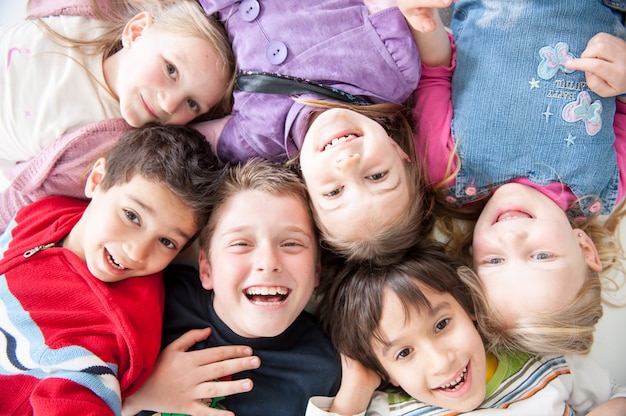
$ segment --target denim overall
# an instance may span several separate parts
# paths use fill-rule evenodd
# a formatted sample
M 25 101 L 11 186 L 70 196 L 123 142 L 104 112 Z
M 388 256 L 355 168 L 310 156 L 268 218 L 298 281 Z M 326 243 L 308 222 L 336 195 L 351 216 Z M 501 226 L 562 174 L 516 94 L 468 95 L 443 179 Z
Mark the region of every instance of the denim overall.
M 568 59 L 580 57 L 590 38 L 598 32 L 607 32 L 626 39 L 626 31 L 622 23 L 623 14 L 606 6 L 600 0 L 461 0 L 456 3 L 451 24 L 457 47 L 457 63 L 452 84 L 453 115 L 452 131 L 461 162 L 455 186 L 450 189 L 449 200 L 462 204 L 488 194 L 493 188 L 520 176 L 540 186 L 556 181 L 566 184 L 577 197 L 593 196 L 580 201 L 582 211 L 609 213 L 616 203 L 619 180 L 619 173 L 613 143 L 615 139 L 613 125 L 616 97 L 602 98 L 588 89 L 583 72 L 569 70 L 563 64 Z

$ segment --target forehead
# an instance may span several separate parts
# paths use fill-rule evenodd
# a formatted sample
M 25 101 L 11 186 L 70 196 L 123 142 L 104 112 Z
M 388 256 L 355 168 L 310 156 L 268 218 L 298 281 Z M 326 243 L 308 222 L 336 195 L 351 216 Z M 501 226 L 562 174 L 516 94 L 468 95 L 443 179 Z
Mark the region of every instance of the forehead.
M 229 225 L 229 221 L 243 225 L 254 225 L 267 226 L 271 223 L 277 226 L 289 225 L 297 225 L 307 232 L 314 233 L 312 217 L 308 205 L 301 199 L 291 194 L 280 194 L 258 190 L 245 190 L 237 193 L 227 198 L 214 212 L 212 220 L 216 228 Z

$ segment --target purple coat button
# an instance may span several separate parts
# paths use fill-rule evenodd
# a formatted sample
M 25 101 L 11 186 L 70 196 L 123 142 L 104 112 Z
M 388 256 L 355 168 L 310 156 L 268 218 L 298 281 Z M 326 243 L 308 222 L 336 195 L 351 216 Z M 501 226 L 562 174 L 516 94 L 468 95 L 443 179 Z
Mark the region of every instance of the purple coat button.
M 269 62 L 275 65 L 279 65 L 283 63 L 287 57 L 288 50 L 286 45 L 283 41 L 274 40 L 269 43 L 266 49 L 266 56 Z
M 259 14 L 260 10 L 260 3 L 256 0 L 243 0 L 240 5 L 239 9 L 239 13 L 241 17 L 244 21 L 250 22 L 256 19 Z

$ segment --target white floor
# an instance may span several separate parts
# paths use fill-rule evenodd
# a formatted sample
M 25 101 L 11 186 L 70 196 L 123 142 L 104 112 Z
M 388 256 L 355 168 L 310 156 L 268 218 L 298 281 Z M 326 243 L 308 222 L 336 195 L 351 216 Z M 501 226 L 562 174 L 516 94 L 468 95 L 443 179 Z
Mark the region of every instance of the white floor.
M 621 384 L 626 385 L 626 307 L 617 309 L 606 308 L 604 316 L 598 325 L 595 344 L 591 355 L 601 364 L 610 370 L 617 381 Z M 24 17 L 25 11 L 26 0 L 2 0 L 0 7 L 0 24 L 4 24 L 19 20 Z M 626 246 L 626 223 L 622 225 L 622 233 L 625 248 Z M 622 299 L 626 299 L 626 287 L 622 287 L 620 294 Z

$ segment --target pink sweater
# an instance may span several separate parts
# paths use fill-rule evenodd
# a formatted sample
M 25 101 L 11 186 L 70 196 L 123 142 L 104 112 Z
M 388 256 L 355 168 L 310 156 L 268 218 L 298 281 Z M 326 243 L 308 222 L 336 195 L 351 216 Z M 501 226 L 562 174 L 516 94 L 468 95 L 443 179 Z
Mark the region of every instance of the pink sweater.
M 63 195 L 81 199 L 85 199 L 84 188 L 84 180 L 89 172 L 90 165 L 108 152 L 122 135 L 131 128 L 122 118 L 97 122 L 63 135 L 53 141 L 33 159 L 17 164 L 4 173 L 12 183 L 5 191 L 0 194 L 0 232 L 4 232 L 9 222 L 20 208 L 43 197 L 53 195 Z

